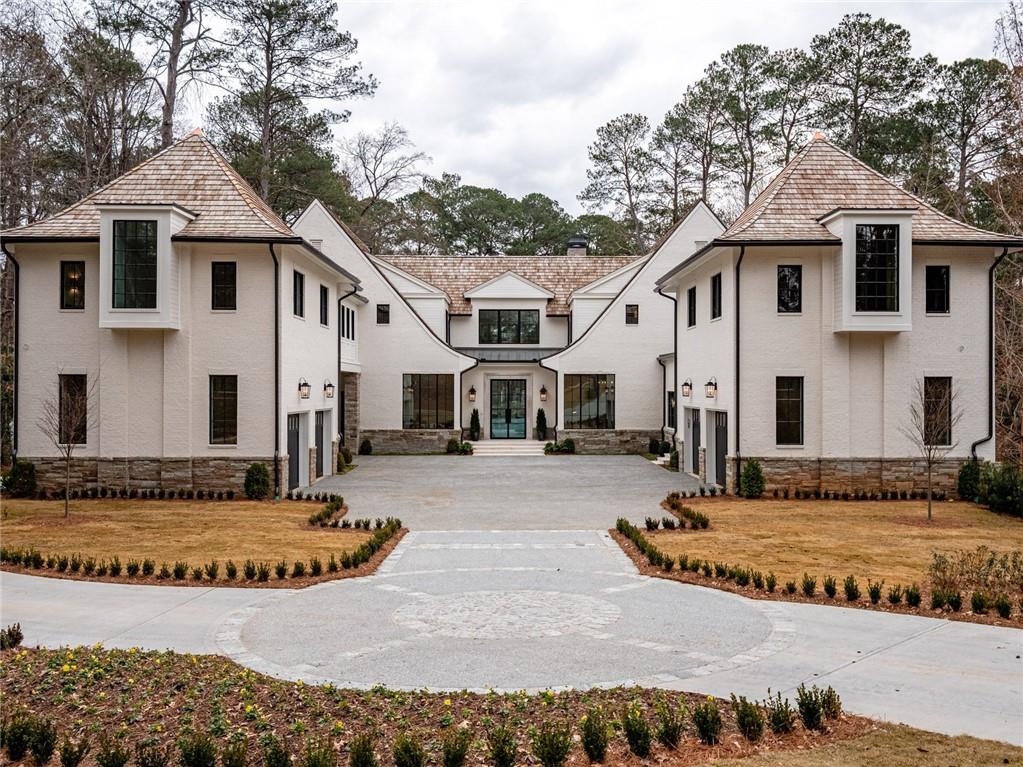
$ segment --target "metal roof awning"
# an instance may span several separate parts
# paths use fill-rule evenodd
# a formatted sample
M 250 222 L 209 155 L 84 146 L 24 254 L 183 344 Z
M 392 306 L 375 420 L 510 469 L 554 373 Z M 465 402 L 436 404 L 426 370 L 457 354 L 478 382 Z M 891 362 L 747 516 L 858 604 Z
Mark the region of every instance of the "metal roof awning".
M 537 362 L 541 359 L 560 351 L 561 347 L 547 348 L 534 347 L 530 348 L 513 348 L 507 349 L 487 347 L 458 347 L 457 351 L 477 359 L 481 362 Z

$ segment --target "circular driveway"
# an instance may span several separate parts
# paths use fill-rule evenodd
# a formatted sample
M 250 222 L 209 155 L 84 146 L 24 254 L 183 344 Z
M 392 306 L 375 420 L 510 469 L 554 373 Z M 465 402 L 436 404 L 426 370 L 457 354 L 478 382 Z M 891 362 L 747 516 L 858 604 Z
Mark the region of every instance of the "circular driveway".
M 533 690 L 552 688 L 660 684 L 737 668 L 781 651 L 792 638 L 793 625 L 768 603 L 745 600 L 726 593 L 640 576 L 606 533 L 591 531 L 410 532 L 395 551 L 386 570 L 372 577 L 329 583 L 246 608 L 231 616 L 217 640 L 221 650 L 251 668 L 284 678 L 362 688 L 379 684 L 394 688 Z M 298 628 L 303 641 L 293 641 Z

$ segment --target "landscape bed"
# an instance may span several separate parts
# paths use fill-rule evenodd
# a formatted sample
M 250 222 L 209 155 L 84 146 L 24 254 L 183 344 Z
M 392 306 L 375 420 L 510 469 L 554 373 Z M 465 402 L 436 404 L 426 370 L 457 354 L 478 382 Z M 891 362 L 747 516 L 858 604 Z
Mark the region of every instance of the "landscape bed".
M 365 575 L 373 572 L 406 532 L 396 519 L 348 519 L 340 502 L 288 501 L 284 502 L 98 499 L 74 502 L 69 518 L 64 519 L 61 501 L 14 500 L 5 503 L 0 529 L 3 569 L 55 577 L 169 585 L 219 585 L 292 588 L 331 579 Z
M 871 721 L 843 714 L 826 722 L 826 731 L 810 731 L 797 721 L 791 733 L 776 735 L 768 728 L 755 744 L 740 734 L 729 702 L 686 693 L 625 689 L 540 694 L 407 693 L 383 690 L 357 691 L 276 680 L 242 668 L 221 657 L 82 647 L 58 650 L 5 650 L 1 671 L 7 724 L 20 711 L 55 722 L 73 741 L 89 734 L 94 746 L 103 732 L 121 738 L 129 748 L 141 741 L 153 744 L 173 744 L 187 731 L 207 733 L 219 744 L 246 739 L 254 763 L 267 734 L 276 733 L 298 757 L 309 742 L 326 742 L 345 763 L 353 738 L 371 732 L 384 764 L 390 764 L 390 749 L 400 733 L 415 735 L 428 752 L 436 752 L 446 733 L 465 728 L 471 733 L 469 764 L 487 764 L 487 732 L 502 724 L 511 733 L 523 764 L 531 743 L 530 731 L 549 721 L 567 724 L 577 734 L 584 714 L 598 706 L 612 721 L 632 703 L 656 733 L 655 706 L 659 703 L 682 713 L 686 730 L 676 749 L 654 744 L 652 757 L 665 764 L 685 764 L 782 750 L 807 749 L 863 735 L 876 727 Z M 691 711 L 711 701 L 722 717 L 720 744 L 704 746 L 693 734 Z M 622 733 L 611 731 L 606 762 L 614 764 L 640 761 L 630 755 Z M 587 761 L 577 743 L 572 743 L 570 764 Z

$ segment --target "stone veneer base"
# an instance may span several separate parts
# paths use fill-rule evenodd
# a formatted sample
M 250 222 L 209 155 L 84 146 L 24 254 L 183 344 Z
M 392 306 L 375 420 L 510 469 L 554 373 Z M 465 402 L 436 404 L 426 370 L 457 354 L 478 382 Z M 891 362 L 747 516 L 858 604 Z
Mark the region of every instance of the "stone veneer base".
M 647 452 L 651 438 L 661 440 L 660 430 L 599 430 L 577 429 L 559 429 L 557 433 L 558 440 L 572 439 L 575 443 L 577 454 L 643 454 Z
M 766 492 L 789 490 L 838 492 L 919 491 L 926 489 L 926 468 L 922 460 L 911 458 L 790 458 L 756 457 L 763 469 Z M 948 493 L 955 493 L 959 468 L 966 459 L 947 459 L 936 464 L 933 471 L 933 488 Z M 734 458 L 729 458 L 728 479 L 734 478 Z M 753 457 L 743 457 L 743 463 Z M 728 489 L 734 490 L 734 481 Z
M 372 445 L 373 453 L 426 453 L 445 452 L 448 439 L 460 439 L 460 430 L 456 429 L 421 430 L 415 429 L 396 429 L 392 430 L 360 430 L 358 441 L 360 445 L 364 439 L 369 439 Z
M 238 457 L 159 458 L 155 457 L 105 458 L 86 457 L 73 458 L 71 464 L 71 488 L 78 489 L 98 487 L 140 489 L 236 491 L 243 492 L 245 473 L 251 463 L 265 463 L 270 471 L 273 484 L 273 457 Z M 52 492 L 63 490 L 65 481 L 65 465 L 63 459 L 50 457 L 23 457 L 36 466 L 37 485 L 40 489 Z M 287 482 L 288 470 L 288 458 L 284 455 L 280 460 L 280 480 L 283 494 Z

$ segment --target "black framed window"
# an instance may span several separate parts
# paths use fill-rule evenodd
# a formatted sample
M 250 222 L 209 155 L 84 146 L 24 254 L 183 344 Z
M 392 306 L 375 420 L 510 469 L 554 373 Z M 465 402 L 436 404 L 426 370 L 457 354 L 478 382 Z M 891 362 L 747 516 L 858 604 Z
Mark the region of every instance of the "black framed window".
M 325 326 L 329 325 L 329 287 L 320 284 L 319 291 L 319 296 L 320 300 L 319 309 L 320 324 Z
M 454 425 L 454 374 L 403 374 L 403 429 L 452 429 Z
M 925 271 L 926 283 L 925 296 L 927 313 L 936 314 L 946 314 L 950 312 L 950 265 L 927 265 Z
M 341 333 L 343 338 L 354 341 L 355 339 L 355 311 L 346 306 L 341 306 Z
M 856 225 L 855 286 L 856 312 L 899 312 L 899 226 L 891 224 L 879 225 Z
M 59 374 L 59 440 L 61 444 L 71 444 L 82 445 L 87 443 L 88 419 L 88 399 L 87 378 L 86 374 Z
M 667 408 L 666 419 L 666 424 L 668 428 L 676 429 L 677 419 L 677 415 L 676 392 L 669 390 L 666 393 L 666 404 Z
M 212 310 L 237 310 L 237 283 L 236 262 L 216 262 L 212 263 Z
M 722 276 L 719 272 L 711 277 L 711 319 L 721 318 L 722 314 Z
M 389 324 L 390 320 L 390 309 L 389 304 L 376 304 L 376 320 L 377 324 Z
M 500 309 L 502 310 L 479 310 L 479 343 L 484 344 L 539 344 L 539 310 Z
M 60 261 L 61 285 L 61 309 L 68 310 L 83 310 L 85 306 L 84 294 L 85 286 L 85 261 Z
M 781 376 L 776 378 L 776 445 L 802 445 L 804 440 L 803 429 L 803 377 Z
M 692 327 L 696 325 L 696 287 L 695 286 L 688 288 L 687 295 L 687 327 Z
M 782 313 L 802 313 L 802 265 L 778 265 L 777 270 L 777 312 Z
M 952 418 L 953 394 L 951 377 L 924 377 L 924 423 L 925 441 L 927 445 L 936 446 L 946 446 L 951 445 L 952 437 Z
M 113 225 L 113 285 L 112 308 L 149 309 L 157 308 L 157 220 L 114 220 Z
M 566 374 L 564 378 L 565 384 L 565 429 L 615 429 L 615 374 Z
M 639 304 L 627 304 L 625 308 L 625 325 L 639 325 Z
M 296 270 L 293 273 L 293 314 L 298 317 L 305 317 L 304 302 L 305 295 L 304 280 L 304 274 Z
M 209 375 L 209 382 L 210 444 L 226 445 L 237 444 L 237 411 L 238 379 L 237 375 Z

